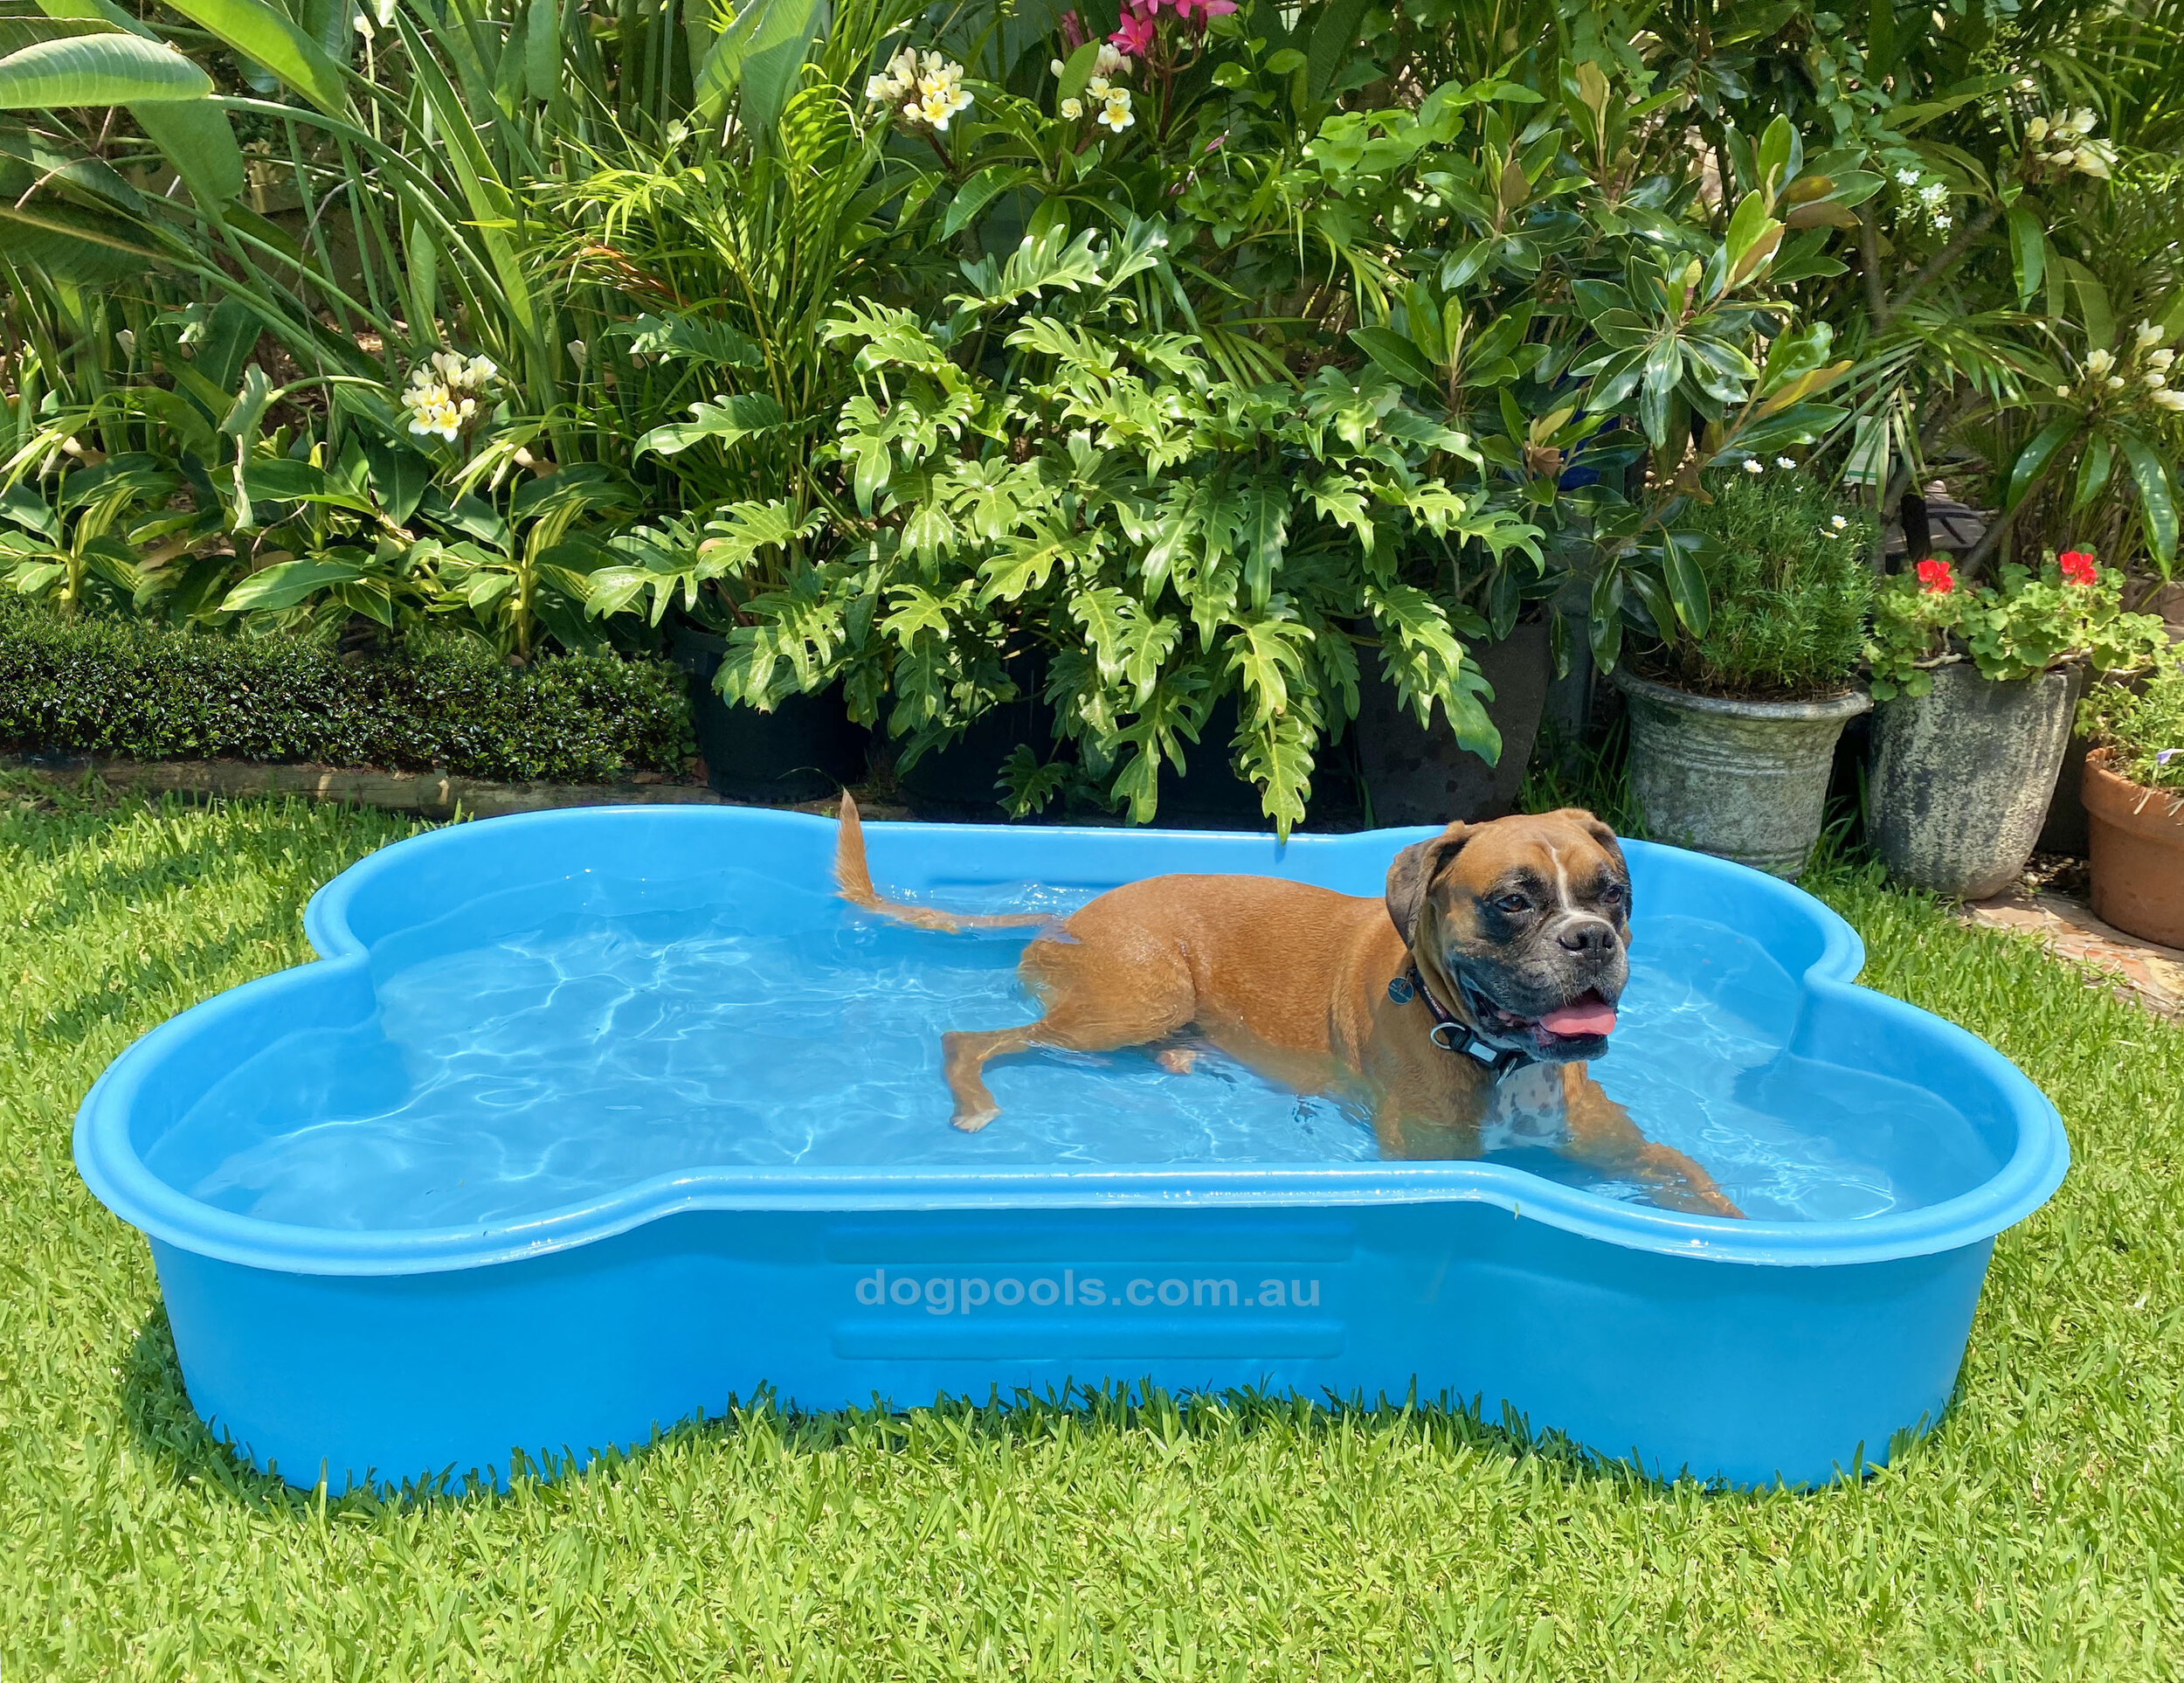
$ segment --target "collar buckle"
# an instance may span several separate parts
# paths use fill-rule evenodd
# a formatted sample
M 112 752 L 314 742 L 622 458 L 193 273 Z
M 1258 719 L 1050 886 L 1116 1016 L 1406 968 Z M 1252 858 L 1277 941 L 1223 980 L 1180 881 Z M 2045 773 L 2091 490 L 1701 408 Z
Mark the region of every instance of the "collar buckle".
M 1530 1052 L 1521 1048 L 1498 1048 L 1485 1040 L 1472 1025 L 1447 1008 L 1425 984 L 1414 964 L 1389 983 L 1390 998 L 1399 1003 L 1407 1002 L 1414 994 L 1423 999 L 1435 1019 L 1428 1037 L 1445 1052 L 1466 1054 L 1498 1077 L 1513 1070 L 1537 1061 Z

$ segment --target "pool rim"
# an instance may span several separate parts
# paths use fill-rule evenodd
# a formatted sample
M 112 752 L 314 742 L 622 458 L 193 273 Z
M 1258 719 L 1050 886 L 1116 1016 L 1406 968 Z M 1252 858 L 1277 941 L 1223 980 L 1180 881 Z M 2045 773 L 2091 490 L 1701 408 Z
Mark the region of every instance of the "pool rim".
M 368 965 L 368 948 L 349 929 L 346 912 L 357 893 L 431 848 L 471 846 L 480 831 L 638 818 L 655 822 L 735 814 L 748 821 L 833 828 L 833 820 L 769 808 L 620 807 L 558 809 L 437 828 L 377 849 L 314 893 L 303 916 L 306 936 L 321 957 L 215 994 L 160 1024 L 133 1042 L 101 1073 L 79 1107 L 73 1143 L 79 1173 L 98 1200 L 132 1225 L 176 1248 L 241 1265 L 311 1275 L 392 1276 L 484 1267 L 581 1246 L 691 1210 L 961 1211 L 1157 1206 L 1330 1207 L 1420 1202 L 1485 1202 L 1604 1243 L 1703 1261 L 1778 1266 L 1844 1266 L 1945 1252 L 1988 1239 L 2038 1209 L 2061 1183 L 2070 1157 L 2060 1116 L 2044 1094 L 1998 1050 L 1950 1021 L 1856 984 L 1864 946 L 1849 924 L 1807 893 L 1742 866 L 1687 850 L 1626 839 L 1634 853 L 1676 855 L 1673 869 L 1734 874 L 1743 888 L 1770 896 L 1819 934 L 1821 952 L 1798 980 L 1812 994 L 1852 994 L 1922 1034 L 1956 1037 L 1972 1063 L 1992 1078 L 2016 1126 L 2015 1146 L 1991 1178 L 1947 1201 L 1851 1222 L 1735 1222 L 1621 1202 L 1501 1163 L 1477 1161 L 992 1167 L 967 1170 L 920 1167 L 833 1168 L 701 1167 L 656 1175 L 594 1198 L 505 1222 L 434 1229 L 341 1229 L 275 1222 L 219 1209 L 172 1187 L 148 1168 L 129 1141 L 129 1118 L 144 1080 L 164 1063 L 166 1048 L 323 966 L 352 970 Z M 1040 826 L 1040 840 L 1191 837 L 1275 846 L 1265 834 L 1104 829 Z M 1276 850 L 1380 847 L 1438 833 L 1431 828 L 1294 836 Z M 874 824 L 875 838 L 989 827 Z

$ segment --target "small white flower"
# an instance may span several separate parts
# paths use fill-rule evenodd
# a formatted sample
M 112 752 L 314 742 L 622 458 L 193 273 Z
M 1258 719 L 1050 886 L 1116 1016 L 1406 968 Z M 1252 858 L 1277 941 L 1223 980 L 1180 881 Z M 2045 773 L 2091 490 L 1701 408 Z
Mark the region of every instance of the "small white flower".
M 2184 411 L 2184 391 L 2165 390 L 2153 394 L 2153 400 L 2157 405 L 2173 412 Z
M 1938 207 L 1946 202 L 1950 196 L 1949 189 L 1944 183 L 1932 182 L 1918 189 L 1918 197 L 1923 204 L 1931 208 Z
M 2070 131 L 2080 136 L 2090 135 L 2096 124 L 2097 120 L 2095 112 L 2091 107 L 2079 107 L 2070 118 L 2068 125 Z
M 117 330 L 115 336 L 116 341 L 126 357 L 134 356 L 136 336 L 133 331 L 126 328 Z
M 1798 464 L 1794 460 L 1785 457 L 1777 457 L 1775 463 L 1776 467 L 1785 470 L 1794 470 Z
M 2070 395 L 2070 388 L 2066 384 L 2058 384 L 2054 389 L 2056 396 L 2066 398 Z
M 2164 329 L 2150 322 L 2141 322 L 2135 329 L 2134 341 L 2136 349 L 2143 350 L 2160 345 L 2165 336 Z
M 1763 465 L 1755 458 L 1747 458 L 1742 464 L 1743 470 L 1751 475 L 1757 476 L 1764 472 Z
M 1061 100 L 1059 107 L 1060 115 L 1065 120 L 1075 121 L 1082 116 L 1083 109 L 1082 101 L 1074 98 Z
M 2085 358 L 2084 366 L 2087 372 L 2094 376 L 2106 375 L 2113 365 L 2114 358 L 2111 351 L 2104 348 L 2092 350 Z
M 588 346 L 584 341 L 579 338 L 568 341 L 566 347 L 574 365 L 581 371 L 588 366 Z
M 1095 103 L 1103 101 L 1110 91 L 1110 80 L 1103 75 L 1095 74 L 1088 80 L 1085 88 L 1085 94 Z
M 1913 188 L 1918 185 L 1919 179 L 1919 173 L 1916 169 L 1906 167 L 1898 169 L 1896 172 L 1896 178 L 1899 184 L 1907 188 Z
M 2046 161 L 2058 168 L 2070 168 L 2077 161 L 2077 153 L 2070 149 L 2063 149 L 2047 154 Z
M 2105 389 L 2113 391 L 2123 390 L 2127 383 L 2121 376 L 2111 375 L 2104 383 Z
M 1055 59 L 1050 61 L 1050 73 L 1059 80 L 1065 73 L 1066 66 L 1061 59 Z
M 1839 514 L 1830 517 L 1830 530 L 1839 533 L 1848 529 L 1849 523 L 1846 517 Z
M 2158 370 L 2166 371 L 2171 366 L 2175 356 L 2174 351 L 2165 347 L 2151 351 L 2146 359 L 2149 365 Z
M 1102 126 L 1108 127 L 1117 135 L 1134 122 L 1129 90 L 1112 87 L 1108 93 L 1096 121 Z
M 2049 126 L 2048 120 L 2044 115 L 2035 115 L 2028 121 L 2025 129 L 2025 137 L 2028 143 L 2036 144 L 2046 138 Z
M 1939 232 L 1947 232 L 1952 225 L 1952 218 L 1946 214 L 1936 214 L 1932 219 L 1933 227 Z
M 1132 61 L 1110 43 L 1102 41 L 1098 50 L 1094 68 L 1095 74 L 1104 79 L 1129 73 L 1132 67 Z
M 349 21 L 352 31 L 364 37 L 369 41 L 376 36 L 377 29 L 373 20 L 363 12 L 360 11 L 351 17 Z

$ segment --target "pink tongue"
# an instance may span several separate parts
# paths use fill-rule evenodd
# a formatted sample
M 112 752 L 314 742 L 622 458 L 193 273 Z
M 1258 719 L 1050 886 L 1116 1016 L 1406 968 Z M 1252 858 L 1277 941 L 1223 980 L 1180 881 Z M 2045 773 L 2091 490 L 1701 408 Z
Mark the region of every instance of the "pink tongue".
M 1614 1031 L 1618 1015 L 1614 1006 L 1595 999 L 1589 1001 L 1572 1002 L 1546 1013 L 1538 1019 L 1539 1025 L 1555 1035 L 1566 1036 L 1593 1035 L 1604 1036 Z

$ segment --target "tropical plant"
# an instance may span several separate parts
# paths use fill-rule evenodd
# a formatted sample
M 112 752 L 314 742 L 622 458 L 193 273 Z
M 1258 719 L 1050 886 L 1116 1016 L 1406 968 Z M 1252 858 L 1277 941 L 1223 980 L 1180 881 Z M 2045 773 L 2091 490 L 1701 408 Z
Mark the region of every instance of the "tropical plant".
M 1447 482 L 1464 442 L 1409 407 L 1386 377 L 1322 371 L 1299 390 L 1284 380 L 1245 386 L 1225 377 L 1192 334 L 1143 332 L 1149 299 L 1175 284 L 1161 225 L 1138 222 L 1109 240 L 1092 231 L 1028 236 L 1007 261 L 968 263 L 948 316 L 930 322 L 887 304 L 845 306 L 828 331 L 856 351 L 865 390 L 844 408 L 836 449 L 870 537 L 838 563 L 808 570 L 775 602 L 746 605 L 756 623 L 731 632 L 723 687 L 754 703 L 777 694 L 794 667 L 846 676 L 853 706 L 871 711 L 891 693 L 888 723 L 914 758 L 1014 690 L 1006 656 L 1028 641 L 1046 648 L 1058 731 L 1137 821 L 1152 817 L 1163 765 L 1181 770 L 1218 700 L 1237 700 L 1234 754 L 1281 829 L 1302 819 L 1320 742 L 1355 716 L 1360 649 L 1378 649 L 1402 703 L 1424 717 L 1439 703 L 1462 739 L 1496 747 L 1446 605 L 1400 575 L 1396 559 L 1414 529 L 1503 551 L 1529 547 L 1535 529 Z M 1019 808 L 1041 804 L 1057 773 L 1019 762 L 1013 791 Z

